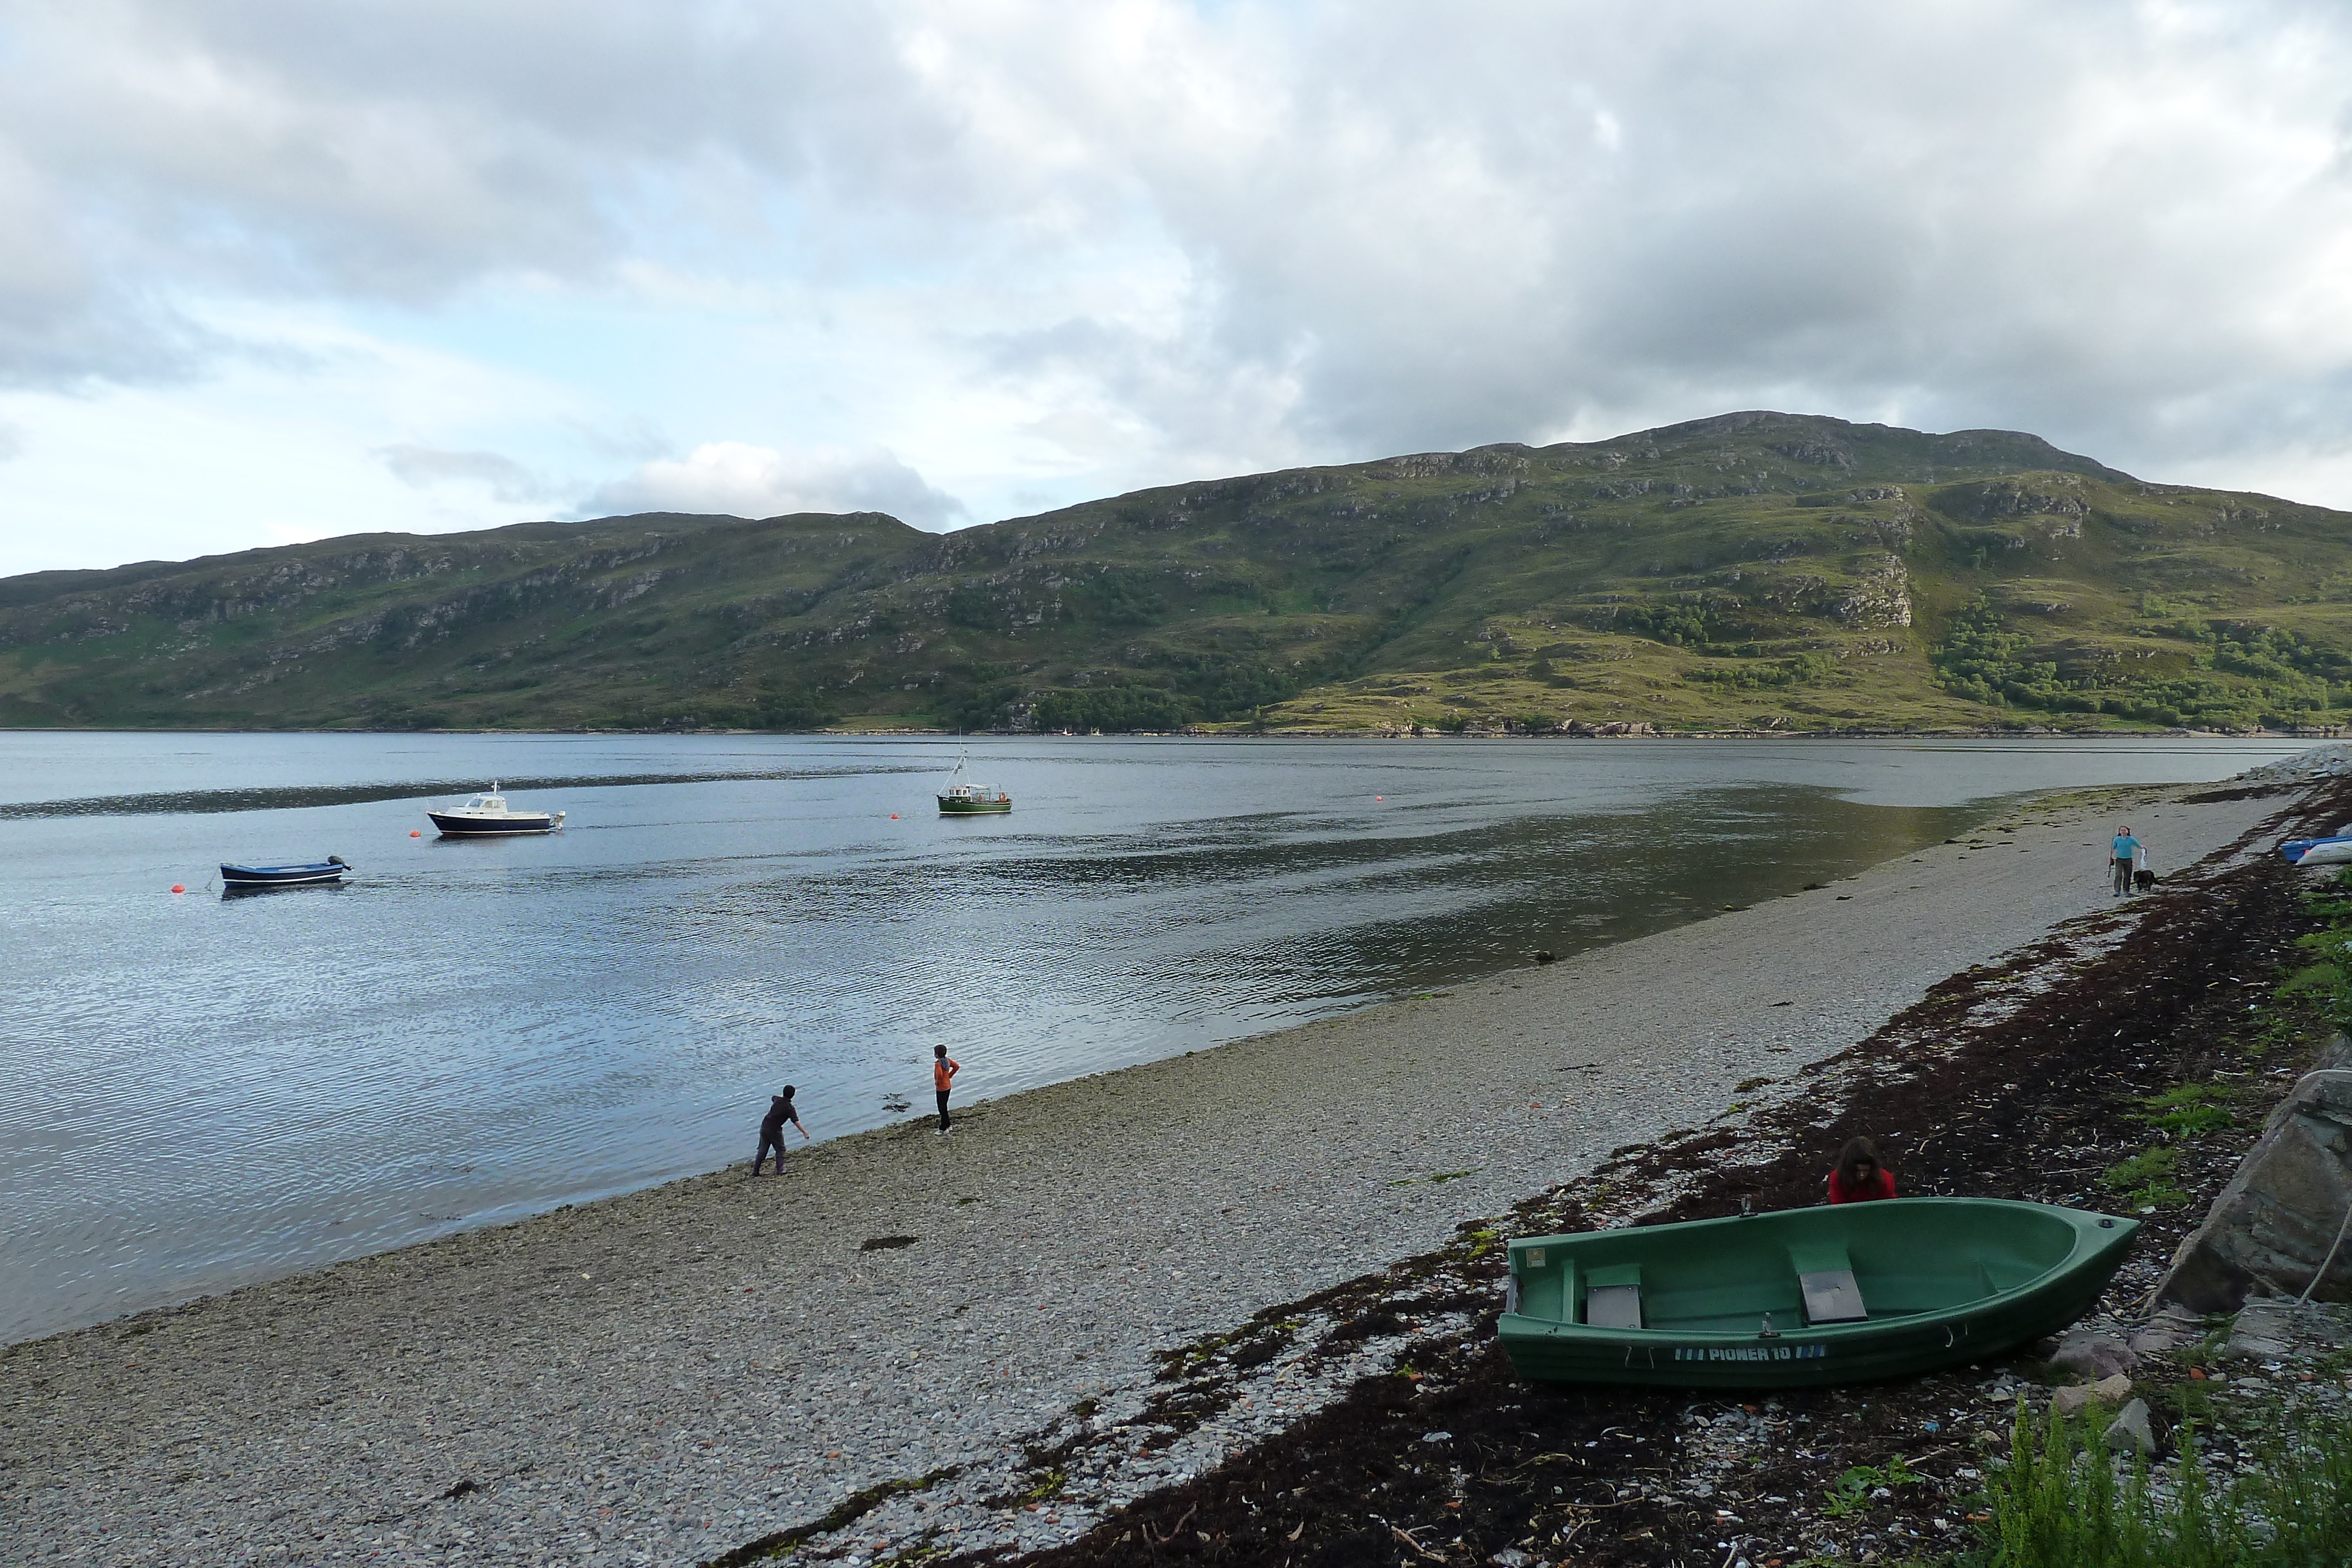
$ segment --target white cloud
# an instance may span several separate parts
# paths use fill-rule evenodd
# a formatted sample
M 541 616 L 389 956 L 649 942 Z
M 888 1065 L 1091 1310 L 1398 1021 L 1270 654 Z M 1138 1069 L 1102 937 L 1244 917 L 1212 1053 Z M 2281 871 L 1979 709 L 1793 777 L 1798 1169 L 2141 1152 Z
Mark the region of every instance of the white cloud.
M 716 442 L 698 446 L 682 460 L 656 460 L 593 493 L 577 508 L 582 517 L 656 511 L 727 514 L 751 518 L 805 512 L 885 512 L 914 526 L 937 528 L 965 511 L 961 502 L 929 485 L 919 473 L 885 450 L 858 453 L 822 452 L 787 455 L 773 448 L 737 442 Z

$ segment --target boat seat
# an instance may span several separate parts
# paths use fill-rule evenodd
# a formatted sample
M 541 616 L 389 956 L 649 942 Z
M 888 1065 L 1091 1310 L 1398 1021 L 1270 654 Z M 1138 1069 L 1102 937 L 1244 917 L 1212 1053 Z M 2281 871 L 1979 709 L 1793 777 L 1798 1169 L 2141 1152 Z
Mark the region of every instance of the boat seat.
M 1843 1245 L 1834 1242 L 1792 1243 L 1787 1250 L 1800 1283 L 1805 1314 L 1808 1323 L 1856 1322 L 1867 1319 L 1868 1313 Z
M 1510 1247 L 1509 1264 L 1518 1304 L 1511 1310 L 1523 1314 L 1564 1322 L 1572 1322 L 1580 1271 L 1571 1256 L 1562 1256 L 1557 1249 L 1547 1246 L 1529 1246 L 1515 1240 Z
M 1588 1326 L 1615 1329 L 1640 1329 L 1643 1327 L 1640 1289 L 1641 1269 L 1636 1263 L 1591 1269 L 1586 1273 L 1583 1321 Z

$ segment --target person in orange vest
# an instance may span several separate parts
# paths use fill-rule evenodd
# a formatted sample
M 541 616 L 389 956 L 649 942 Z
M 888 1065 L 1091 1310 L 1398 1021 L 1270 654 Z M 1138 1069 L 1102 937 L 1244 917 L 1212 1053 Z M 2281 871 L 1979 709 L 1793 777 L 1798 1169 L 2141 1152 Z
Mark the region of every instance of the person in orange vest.
M 934 1047 L 933 1076 L 940 1125 L 938 1131 L 942 1135 L 948 1134 L 951 1124 L 948 1108 L 950 1088 L 954 1075 L 960 1071 L 960 1063 L 950 1058 L 944 1044 Z

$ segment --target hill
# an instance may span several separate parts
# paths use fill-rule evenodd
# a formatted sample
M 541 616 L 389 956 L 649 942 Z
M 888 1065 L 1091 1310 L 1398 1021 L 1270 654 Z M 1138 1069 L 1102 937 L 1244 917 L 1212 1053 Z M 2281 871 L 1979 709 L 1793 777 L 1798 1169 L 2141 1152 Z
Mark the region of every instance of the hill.
M 1746 412 L 1583 444 L 1503 445 L 1170 486 L 937 536 L 875 513 L 745 518 L 657 514 L 437 536 L 360 536 L 194 560 L 0 579 L 0 723 L 14 727 L 813 727 L 834 724 L 1118 730 L 1201 723 L 1303 729 L 1550 727 L 1615 723 L 1794 730 L 2174 726 L 2234 730 L 2337 721 L 2352 698 L 2352 515 L 2262 497 L 2149 484 L 2015 432 L 1926 433 L 1809 416 Z

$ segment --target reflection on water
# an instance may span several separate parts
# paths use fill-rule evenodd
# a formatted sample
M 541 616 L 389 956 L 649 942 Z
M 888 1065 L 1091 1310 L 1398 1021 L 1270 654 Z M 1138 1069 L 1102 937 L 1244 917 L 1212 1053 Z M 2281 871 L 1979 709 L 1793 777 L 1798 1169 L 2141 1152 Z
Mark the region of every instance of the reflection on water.
M 6 1100 L 0 1102 L 0 1337 L 14 1338 L 744 1157 L 766 1096 L 788 1079 L 819 1137 L 879 1124 L 893 1097 L 926 1103 L 929 1046 L 951 1042 L 973 1099 L 1181 1051 L 1501 968 L 1538 947 L 1568 954 L 1792 890 L 1951 834 L 2018 789 L 2113 780 L 2220 778 L 2291 747 L 1458 743 L 976 742 L 981 763 L 1017 798 L 1013 816 L 940 821 L 931 804 L 955 744 L 735 737 L 0 736 L 8 800 L 37 808 L 3 821 Z M 530 800 L 572 813 L 554 837 L 451 842 L 407 836 L 456 777 L 535 778 Z M 356 863 L 345 885 L 173 899 L 171 883 L 203 890 L 219 860 L 284 863 L 333 852 Z

